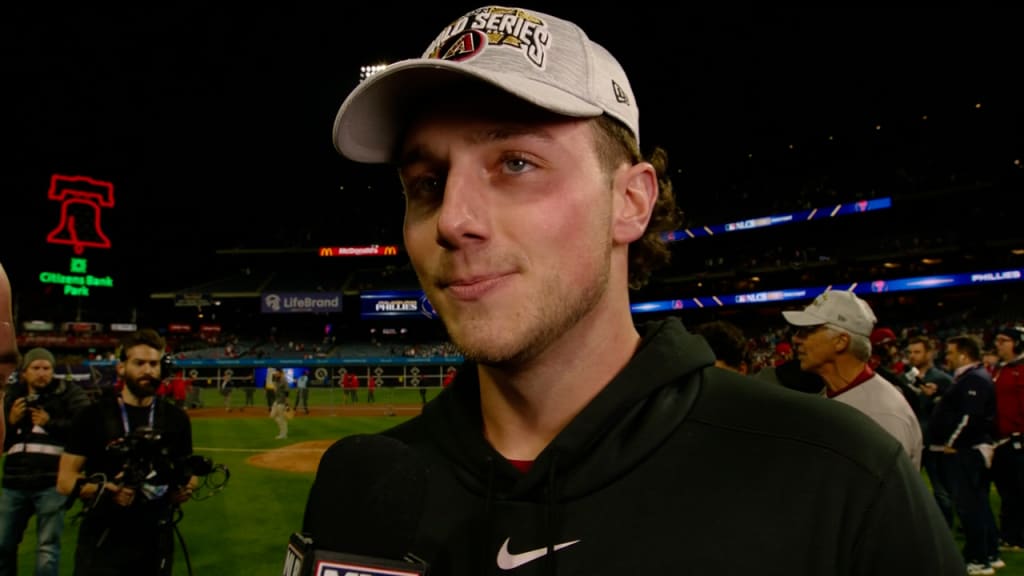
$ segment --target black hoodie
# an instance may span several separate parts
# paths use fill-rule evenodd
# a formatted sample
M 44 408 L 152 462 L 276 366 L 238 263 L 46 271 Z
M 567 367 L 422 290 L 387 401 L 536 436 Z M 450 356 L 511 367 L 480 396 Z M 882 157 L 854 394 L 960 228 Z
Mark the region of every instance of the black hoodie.
M 784 389 L 713 367 L 714 356 L 704 341 L 689 334 L 676 318 L 646 325 L 642 344 L 631 361 L 540 454 L 527 474 L 521 473 L 490 446 L 482 435 L 479 387 L 475 368 L 462 369 L 451 386 L 424 408 L 423 414 L 384 433 L 410 445 L 429 466 L 428 498 L 412 553 L 430 562 L 433 575 L 599 575 L 680 574 L 820 576 L 833 575 L 963 575 L 965 569 L 948 530 L 928 490 L 898 442 L 860 412 L 845 405 Z

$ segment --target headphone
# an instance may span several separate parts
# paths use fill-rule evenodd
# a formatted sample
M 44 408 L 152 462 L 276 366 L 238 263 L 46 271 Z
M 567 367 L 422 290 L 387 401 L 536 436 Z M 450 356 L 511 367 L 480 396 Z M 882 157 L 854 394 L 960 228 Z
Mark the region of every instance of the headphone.
M 1013 352 L 1019 354 L 1024 350 L 1024 326 L 1007 326 L 997 331 L 997 333 L 1008 337 L 1013 340 Z

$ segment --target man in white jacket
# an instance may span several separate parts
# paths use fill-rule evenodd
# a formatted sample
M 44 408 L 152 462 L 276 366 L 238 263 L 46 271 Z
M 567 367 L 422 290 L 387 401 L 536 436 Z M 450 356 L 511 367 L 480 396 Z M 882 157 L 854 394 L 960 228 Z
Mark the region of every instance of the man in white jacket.
M 923 448 L 922 433 L 913 410 L 898 389 L 873 371 L 868 364 L 871 352 L 870 334 L 877 320 L 869 305 L 850 291 L 827 291 L 819 296 L 802 311 L 786 311 L 782 314 L 790 324 L 798 327 L 793 339 L 802 370 L 818 374 L 826 381 L 828 397 L 852 406 L 865 413 L 900 442 L 915 465 L 920 468 Z

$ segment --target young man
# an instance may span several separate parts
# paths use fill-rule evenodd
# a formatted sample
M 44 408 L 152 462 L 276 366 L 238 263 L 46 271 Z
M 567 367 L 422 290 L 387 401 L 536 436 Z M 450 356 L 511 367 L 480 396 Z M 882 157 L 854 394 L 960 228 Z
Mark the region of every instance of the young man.
M 166 343 L 154 330 L 145 329 L 131 334 L 123 342 L 117 372 L 124 385 L 119 394 L 106 396 L 80 413 L 73 423 L 72 433 L 61 459 L 56 488 L 62 493 L 85 501 L 86 512 L 80 526 L 75 561 L 75 576 L 126 574 L 147 576 L 170 575 L 173 557 L 173 518 L 176 507 L 189 499 L 198 479 L 181 475 L 182 463 L 193 452 L 190 420 L 184 410 L 170 402 L 157 400 L 155 394 L 160 383 L 161 361 Z
M 994 376 L 997 415 L 996 420 L 997 439 L 992 471 L 994 481 L 1001 497 L 1000 525 L 1002 537 L 1001 548 L 1006 551 L 1024 551 L 1024 326 L 1007 326 L 998 330 L 995 337 L 995 344 L 1000 360 Z
M 55 357 L 44 348 L 35 348 L 25 353 L 20 380 L 11 386 L 3 402 L 3 411 L 6 415 L 6 438 L 2 485 L 0 492 L 0 576 L 16 576 L 18 548 L 31 517 L 35 514 L 37 542 L 35 574 L 39 576 L 56 576 L 59 572 L 66 499 L 55 488 L 61 454 L 68 439 L 73 417 L 90 403 L 87 393 L 76 384 L 54 377 Z
M 342 105 L 333 130 L 337 148 L 351 160 L 397 165 L 406 196 L 404 244 L 427 297 L 469 362 L 420 415 L 386 433 L 408 444 L 430 469 L 423 514 L 408 552 L 429 561 L 433 574 L 472 575 L 693 573 L 698 574 L 963 574 L 963 565 L 921 479 L 897 442 L 854 409 L 756 382 L 714 366 L 711 350 L 674 318 L 635 328 L 629 306 L 629 288 L 642 285 L 653 267 L 668 260 L 659 234 L 675 227 L 675 207 L 660 150 L 647 162 L 639 152 L 637 103 L 619 62 L 574 24 L 530 9 L 487 7 L 473 11 L 446 28 L 421 58 L 396 63 L 361 84 Z M 372 531 L 377 518 L 346 518 Z M 320 470 L 339 464 L 324 458 Z
M 916 412 L 923 436 L 928 439 L 928 425 L 937 404 L 952 385 L 952 377 L 934 365 L 935 350 L 931 339 L 927 336 L 920 335 L 910 338 L 908 346 L 908 358 L 911 368 L 904 376 L 919 396 Z M 926 449 L 922 455 L 922 464 L 928 474 L 935 500 L 950 528 L 954 525 L 954 507 L 948 491 L 942 484 L 941 477 L 936 467 L 938 454 Z

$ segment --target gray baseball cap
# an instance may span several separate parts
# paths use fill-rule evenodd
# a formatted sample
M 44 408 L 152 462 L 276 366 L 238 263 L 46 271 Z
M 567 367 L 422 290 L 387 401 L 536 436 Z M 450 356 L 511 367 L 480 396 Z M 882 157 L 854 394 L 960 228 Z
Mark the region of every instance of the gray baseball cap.
M 851 333 L 869 337 L 877 320 L 869 304 L 850 291 L 829 290 L 816 297 L 807 307 L 799 311 L 783 311 L 782 314 L 787 322 L 796 326 L 816 326 L 824 324 L 829 324 L 843 329 Z
M 429 95 L 442 93 L 452 81 L 479 80 L 550 112 L 570 117 L 587 118 L 607 114 L 623 123 L 639 142 L 639 114 L 631 87 L 623 68 L 606 49 L 590 40 L 581 28 L 568 21 L 528 9 L 489 6 L 472 10 L 445 28 L 420 57 L 396 62 L 358 85 L 341 105 L 334 124 L 333 137 L 336 150 L 351 160 L 367 163 L 386 163 L 391 161 L 412 107 Z

